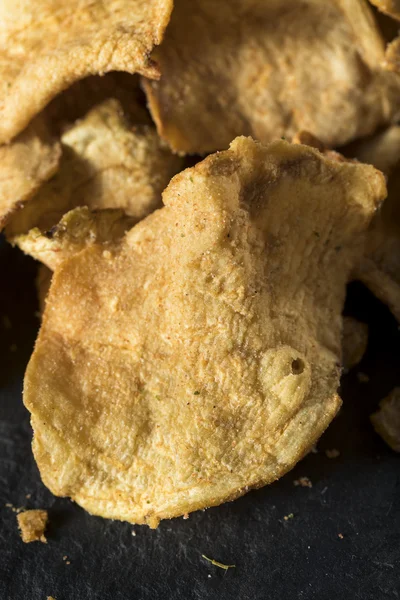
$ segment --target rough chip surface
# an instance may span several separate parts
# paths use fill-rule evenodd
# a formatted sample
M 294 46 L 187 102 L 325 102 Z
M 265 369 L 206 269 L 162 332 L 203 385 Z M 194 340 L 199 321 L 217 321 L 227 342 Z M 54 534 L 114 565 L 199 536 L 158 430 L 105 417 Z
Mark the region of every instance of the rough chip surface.
M 251 135 L 264 143 L 283 136 L 290 140 L 300 130 L 307 130 L 329 147 L 341 145 L 359 136 L 373 133 L 379 125 L 387 123 L 399 111 L 400 89 L 399 77 L 382 69 L 385 52 L 383 39 L 376 25 L 370 8 L 364 0 L 302 0 L 300 9 L 298 0 L 218 0 L 198 0 L 194 2 L 177 0 L 164 41 L 154 54 L 162 73 L 160 81 L 144 81 L 151 111 L 160 133 L 177 152 L 204 153 L 226 148 L 236 135 Z
M 55 271 L 40 334 L 25 377 L 24 402 L 32 414 L 34 454 L 44 482 L 56 495 L 69 496 L 93 514 L 156 526 L 160 520 L 233 499 L 280 477 L 308 452 L 339 409 L 338 388 L 341 358 L 342 309 L 348 277 L 362 250 L 362 234 L 386 192 L 383 175 L 370 166 L 330 161 L 313 149 L 280 141 L 264 147 L 248 138 L 237 138 L 228 151 L 218 153 L 176 176 L 163 194 L 165 206 L 139 223 L 115 247 L 92 246 L 66 261 Z
M 361 362 L 367 348 L 368 342 L 368 325 L 353 318 L 349 317 L 344 317 L 343 322 L 343 332 L 342 349 L 343 355 L 342 362 L 344 371 L 347 372 Z
M 61 152 L 60 146 L 52 137 L 43 117 L 39 117 L 32 122 L 30 126 L 9 145 L 0 146 L 0 230 L 4 227 L 17 208 L 33 197 L 43 183 L 49 179 L 56 171 L 60 160 Z
M 39 191 L 35 198 L 14 216 L 7 229 L 7 237 L 14 243 L 18 243 L 18 234 L 25 234 L 35 226 L 44 231 L 56 225 L 65 213 L 77 206 L 87 206 L 93 210 L 112 208 L 120 209 L 130 216 L 140 219 L 162 205 L 161 195 L 170 180 L 183 166 L 182 159 L 172 154 L 166 145 L 160 140 L 154 127 L 145 125 L 141 126 L 133 126 L 123 111 L 120 102 L 114 99 L 109 99 L 93 109 L 62 136 L 62 157 L 58 173 L 45 185 Z
M 36 541 L 47 542 L 45 535 L 44 535 L 48 520 L 48 513 L 44 510 L 28 510 L 17 515 L 18 524 L 21 532 L 21 537 L 24 543 L 28 543 Z
M 18 236 L 15 241 L 23 251 L 34 258 L 53 271 L 66 259 L 76 254 L 88 246 L 94 244 L 103 244 L 105 250 L 108 243 L 119 241 L 134 224 L 136 220 L 125 215 L 123 211 L 117 210 L 105 210 L 92 212 L 86 207 L 79 207 L 65 214 L 59 223 L 46 232 L 36 228 L 31 229 L 27 234 Z
M 39 266 L 35 282 L 38 297 L 39 307 L 39 315 L 42 316 L 44 312 L 46 301 L 50 287 L 53 273 L 51 269 L 42 264 Z
M 132 73 L 137 72 L 147 77 L 154 78 L 159 76 L 158 68 L 149 56 L 154 46 L 160 43 L 169 20 L 174 0 L 111 0 L 107 3 L 100 0 L 70 0 L 64 3 L 57 0 L 0 0 L 0 143 L 7 142 L 26 127 L 30 120 L 44 108 L 53 97 L 76 81 L 90 75 L 101 74 L 114 70 Z
M 387 397 L 380 402 L 379 406 L 379 410 L 370 417 L 375 430 L 392 449 L 397 452 L 400 452 L 400 388 L 395 388 Z

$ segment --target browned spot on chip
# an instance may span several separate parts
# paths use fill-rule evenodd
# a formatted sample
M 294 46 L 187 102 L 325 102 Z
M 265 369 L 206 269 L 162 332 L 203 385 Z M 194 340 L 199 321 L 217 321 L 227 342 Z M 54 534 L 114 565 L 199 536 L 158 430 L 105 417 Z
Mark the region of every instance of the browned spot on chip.
M 17 516 L 18 525 L 21 531 L 21 537 L 24 543 L 28 543 L 36 541 L 47 542 L 45 535 L 44 535 L 48 520 L 48 513 L 44 510 L 29 510 L 19 513 Z
M 400 388 L 395 388 L 387 397 L 380 402 L 379 406 L 379 410 L 370 417 L 375 430 L 392 449 L 397 452 L 400 452 Z
M 18 207 L 35 195 L 42 183 L 49 179 L 55 172 L 58 166 L 61 154 L 61 150 L 59 144 L 53 140 L 43 118 L 39 117 L 9 145 L 0 146 L 0 231 Z
M 164 42 L 154 53 L 163 75 L 158 82 L 144 81 L 150 109 L 159 131 L 175 151 L 186 153 L 204 153 L 226 148 L 236 135 L 251 135 L 265 143 L 285 135 L 290 140 L 298 131 L 307 131 L 329 147 L 341 145 L 359 136 L 374 132 L 378 126 L 389 122 L 399 105 L 400 79 L 383 69 L 384 43 L 370 9 L 363 0 L 303 0 L 300 8 L 298 0 L 255 0 L 198 0 L 194 2 L 177 0 Z
M 311 148 L 277 141 L 265 147 L 248 138 L 237 138 L 228 151 L 218 153 L 176 176 L 163 194 L 164 207 L 134 226 L 119 243 L 104 248 L 94 244 L 61 264 L 54 274 L 40 333 L 25 378 L 24 402 L 31 412 L 34 431 L 34 452 L 44 482 L 56 495 L 69 496 L 93 514 L 157 526 L 160 519 L 178 516 L 232 499 L 279 478 L 308 452 L 341 406 L 337 391 L 340 373 L 342 307 L 348 278 L 361 251 L 359 241 L 385 191 L 384 177 L 371 166 L 331 161 Z
M 113 0 L 106 2 L 99 0 L 70 0 L 66 3 L 55 0 L 37 0 L 29 2 L 16 2 L 12 0 L 1 0 L 0 12 L 0 142 L 7 142 L 22 130 L 36 114 L 40 112 L 56 95 L 76 81 L 90 75 L 101 74 L 114 70 L 141 74 L 151 78 L 159 77 L 158 68 L 149 56 L 154 46 L 160 43 L 169 20 L 174 0 Z

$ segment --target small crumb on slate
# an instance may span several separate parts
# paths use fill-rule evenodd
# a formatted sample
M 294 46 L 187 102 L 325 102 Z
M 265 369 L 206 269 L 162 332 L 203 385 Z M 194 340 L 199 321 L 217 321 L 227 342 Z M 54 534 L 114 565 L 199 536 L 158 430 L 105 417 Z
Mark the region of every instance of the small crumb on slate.
M 17 515 L 19 529 L 21 530 L 21 537 L 24 543 L 28 543 L 36 541 L 47 542 L 45 535 L 44 535 L 48 520 L 48 513 L 44 510 L 28 510 Z
M 183 515 L 183 519 L 185 520 L 189 519 L 189 515 L 190 514 L 186 513 Z
M 312 488 L 312 484 L 311 480 L 307 477 L 300 477 L 300 478 L 293 481 L 294 485 L 297 486 Z
M 136 537 L 136 533 L 134 529 L 133 531 L 132 529 L 131 534 L 133 537 Z
M 230 564 L 232 565 L 227 565 L 213 559 L 209 558 L 203 554 L 202 553 L 202 558 L 211 563 L 211 564 L 227 571 L 228 569 L 237 567 L 235 566 L 237 565 Z
M 67 555 L 63 556 L 63 559 L 64 561 L 67 560 L 68 557 L 66 556 Z
M 358 372 L 357 375 L 357 377 L 360 383 L 368 383 L 370 379 L 368 375 L 362 372 Z
M 344 537 L 342 533 L 339 533 L 338 536 L 340 539 L 344 539 Z
M 25 498 L 26 496 L 26 499 L 30 499 L 31 498 L 31 494 L 26 494 Z
M 294 514 L 293 513 L 289 513 L 291 514 L 286 515 L 283 517 L 285 521 L 287 521 L 294 518 Z
M 324 495 L 328 489 L 327 485 L 326 487 L 323 487 L 325 488 L 321 491 L 321 495 Z
M 211 578 L 211 574 L 207 574 L 209 575 L 206 577 Z
M 332 459 L 336 458 L 340 456 L 340 451 L 334 448 L 335 449 L 327 449 L 325 452 L 326 456 L 331 459 Z

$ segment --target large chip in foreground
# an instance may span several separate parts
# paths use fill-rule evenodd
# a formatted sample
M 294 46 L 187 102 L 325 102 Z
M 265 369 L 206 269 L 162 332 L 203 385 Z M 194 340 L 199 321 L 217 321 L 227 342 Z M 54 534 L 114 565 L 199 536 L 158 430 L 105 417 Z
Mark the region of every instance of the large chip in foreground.
M 309 450 L 337 412 L 342 319 L 341 312 L 349 273 L 362 252 L 361 235 L 385 193 L 384 177 L 371 166 L 330 161 L 314 149 L 279 141 L 264 147 L 248 138 L 237 138 L 228 151 L 218 153 L 176 176 L 163 194 L 165 206 L 139 223 L 113 248 L 89 247 L 57 268 L 46 305 L 43 323 L 25 378 L 24 402 L 32 414 L 34 453 L 44 482 L 56 495 L 69 496 L 90 512 L 105 517 L 156 526 L 160 520 L 234 499 L 249 490 L 274 481 L 291 468 Z
M 34 196 L 42 184 L 50 178 L 56 171 L 61 157 L 61 149 L 59 143 L 53 139 L 44 119 L 40 116 L 35 119 L 27 129 L 14 140 L 12 144 L 0 146 L 0 230 L 2 229 L 19 206 Z
M 304 0 L 299 7 L 299 0 L 218 0 L 198 0 L 194 2 L 177 0 L 163 44 L 153 52 L 160 65 L 162 76 L 158 82 L 143 81 L 151 110 L 160 133 L 177 152 L 204 153 L 226 148 L 236 135 L 251 135 L 264 143 L 283 136 L 290 139 L 299 131 L 308 130 L 330 148 L 341 145 L 357 137 L 373 133 L 379 125 L 387 123 L 399 109 L 400 81 L 397 75 L 385 71 L 382 66 L 385 54 L 384 41 L 364 0 Z
M 125 115 L 120 102 L 114 99 L 109 99 L 94 108 L 62 136 L 62 145 L 63 155 L 58 173 L 40 189 L 35 198 L 15 214 L 8 226 L 7 233 L 9 240 L 18 244 L 20 233 L 26 243 L 25 235 L 31 228 L 38 228 L 44 231 L 56 225 L 65 213 L 78 206 L 87 206 L 93 210 L 115 208 L 123 210 L 127 215 L 140 219 L 162 205 L 161 194 L 170 180 L 183 166 L 182 159 L 172 154 L 164 142 L 160 140 L 154 127 L 145 125 L 131 125 L 129 118 Z M 37 238 L 37 232 L 33 232 L 33 236 Z
M 70 0 L 66 3 L 55 0 L 32 0 L 28 1 L 0 0 L 0 143 L 7 142 L 22 130 L 36 114 L 40 112 L 53 97 L 76 81 L 89 75 L 100 74 L 113 70 L 136 72 L 151 78 L 159 76 L 158 68 L 149 56 L 154 46 L 160 43 L 169 20 L 174 0 L 112 0 L 106 3 L 100 0 Z

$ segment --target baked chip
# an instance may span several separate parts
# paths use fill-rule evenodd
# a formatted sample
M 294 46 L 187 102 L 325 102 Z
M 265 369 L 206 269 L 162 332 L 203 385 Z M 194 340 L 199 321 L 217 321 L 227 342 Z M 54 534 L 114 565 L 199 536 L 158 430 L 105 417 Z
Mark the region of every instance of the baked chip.
M 343 317 L 343 328 L 342 349 L 343 355 L 342 362 L 344 371 L 347 372 L 360 363 L 366 351 L 368 343 L 368 325 L 351 317 Z
M 37 228 L 33 228 L 26 235 L 22 234 L 15 239 L 22 251 L 38 260 L 49 269 L 53 271 L 66 259 L 76 254 L 88 246 L 94 244 L 101 244 L 106 245 L 111 242 L 115 242 L 121 239 L 124 235 L 134 224 L 135 220 L 125 215 L 123 211 L 115 210 L 105 210 L 92 212 L 86 207 L 79 207 L 65 214 L 58 224 L 48 231 L 43 233 Z
M 177 0 L 164 41 L 154 54 L 163 75 L 158 82 L 143 81 L 150 108 L 160 134 L 175 151 L 183 153 L 205 153 L 225 148 L 236 135 L 246 134 L 265 142 L 284 136 L 290 139 L 299 131 L 308 131 L 329 147 L 342 145 L 357 137 L 373 133 L 379 125 L 388 123 L 400 107 L 400 78 L 382 68 L 385 51 L 383 39 L 376 25 L 371 10 L 363 0 L 304 0 L 299 7 L 299 0 L 271 0 L 267 3 L 262 0 L 198 0 L 193 3 L 186 0 Z
M 61 264 L 54 275 L 38 340 L 25 376 L 24 401 L 32 416 L 34 453 L 44 482 L 56 495 L 69 496 L 94 515 L 156 526 L 160 520 L 221 503 L 278 479 L 309 451 L 341 406 L 337 391 L 340 376 L 342 311 L 348 277 L 362 250 L 362 234 L 386 191 L 383 175 L 370 166 L 330 161 L 314 149 L 279 141 L 264 147 L 249 138 L 237 138 L 228 151 L 217 153 L 176 176 L 163 194 L 164 207 L 139 223 L 116 245 L 109 244 L 107 252 L 95 244 Z
M 20 529 L 22 541 L 28 543 L 36 541 L 47 542 L 45 535 L 44 535 L 48 520 L 48 515 L 47 511 L 34 509 L 36 510 L 29 510 L 19 513 L 17 516 L 18 525 Z
M 370 139 L 352 146 L 352 152 L 361 160 L 370 163 L 384 171 L 388 178 L 388 196 L 376 216 L 368 233 L 365 255 L 355 272 L 355 277 L 360 280 L 382 301 L 388 305 L 396 319 L 400 322 L 400 127 L 394 126 L 386 131 L 377 135 Z
M 7 142 L 26 127 L 30 120 L 44 108 L 52 98 L 76 81 L 90 75 L 101 74 L 114 70 L 141 74 L 152 79 L 159 76 L 158 66 L 148 57 L 154 46 L 160 43 L 169 20 L 174 0 L 112 0 L 106 3 L 99 0 L 70 0 L 66 3 L 55 0 L 34 0 L 19 2 L 12 0 L 0 0 L 0 143 Z
M 376 413 L 372 414 L 370 418 L 375 430 L 390 447 L 396 452 L 400 452 L 400 388 L 395 388 L 387 397 L 380 402 L 379 409 Z
M 13 243 L 19 244 L 19 235 L 25 235 L 31 228 L 38 228 L 43 231 L 49 230 L 56 225 L 66 212 L 78 206 L 87 206 L 93 210 L 116 208 L 123 210 L 127 215 L 140 219 L 162 205 L 161 194 L 170 180 L 183 166 L 182 159 L 172 154 L 166 145 L 160 140 L 154 127 L 150 126 L 131 126 L 123 111 L 119 100 L 109 99 L 90 111 L 87 116 L 66 132 L 62 137 L 62 147 L 63 155 L 58 173 L 45 185 L 41 188 L 36 197 L 14 216 L 7 229 L 7 237 Z M 32 235 L 37 236 L 36 230 Z
M 4 226 L 19 206 L 35 195 L 42 183 L 49 179 L 56 171 L 60 160 L 61 152 L 60 145 L 54 141 L 43 118 L 38 116 L 26 130 L 16 138 L 12 144 L 0 146 L 0 231 Z

